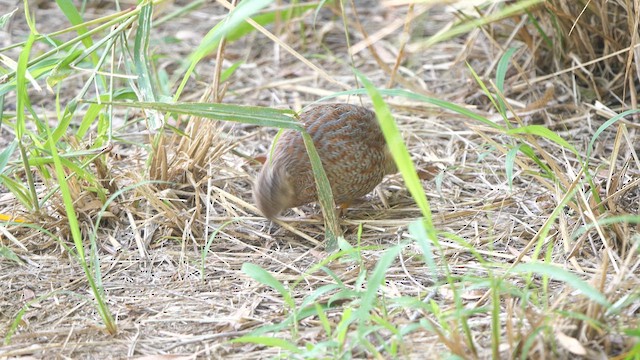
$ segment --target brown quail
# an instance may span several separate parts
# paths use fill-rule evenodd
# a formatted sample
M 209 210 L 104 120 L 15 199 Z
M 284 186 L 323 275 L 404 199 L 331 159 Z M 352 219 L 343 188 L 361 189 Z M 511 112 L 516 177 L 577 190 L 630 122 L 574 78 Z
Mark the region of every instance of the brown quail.
M 337 204 L 346 204 L 372 191 L 381 181 L 384 175 L 396 172 L 395 164 L 389 152 L 374 112 L 360 106 L 345 104 L 328 104 L 315 107 L 299 115 L 304 127 L 311 137 L 319 155 L 333 192 L 334 199 Z M 309 158 L 301 134 L 294 130 L 285 130 L 273 145 L 254 185 L 254 198 L 259 209 L 266 218 L 273 219 L 284 210 L 317 201 L 316 186 Z

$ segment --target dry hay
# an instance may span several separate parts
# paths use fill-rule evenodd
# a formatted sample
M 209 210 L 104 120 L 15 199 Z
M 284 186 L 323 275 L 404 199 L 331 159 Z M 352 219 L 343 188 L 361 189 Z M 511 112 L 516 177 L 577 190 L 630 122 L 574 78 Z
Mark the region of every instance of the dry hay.
M 553 15 L 546 18 L 548 28 L 553 29 L 554 40 L 553 47 L 548 48 L 544 42 L 540 43 L 542 49 L 553 52 L 550 57 L 541 56 L 537 59 L 543 70 L 556 71 L 574 67 L 572 82 L 577 85 L 586 102 L 598 101 L 637 109 L 637 93 L 640 89 L 640 33 L 639 3 L 632 1 L 617 0 L 603 2 L 595 1 L 579 2 L 560 0 L 546 2 L 547 11 Z M 545 61 L 550 66 L 544 66 Z

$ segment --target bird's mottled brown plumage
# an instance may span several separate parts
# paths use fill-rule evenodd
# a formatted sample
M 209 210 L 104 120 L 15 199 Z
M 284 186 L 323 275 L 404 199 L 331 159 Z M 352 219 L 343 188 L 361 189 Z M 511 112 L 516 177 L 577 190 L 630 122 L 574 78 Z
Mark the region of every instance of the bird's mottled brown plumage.
M 396 172 L 395 165 L 389 153 L 382 133 L 374 113 L 364 107 L 346 104 L 328 104 L 315 107 L 299 115 L 305 128 L 312 138 L 328 178 L 336 204 L 347 203 L 372 191 L 381 181 L 384 175 Z M 254 198 L 258 207 L 265 217 L 272 219 L 284 210 L 317 201 L 316 187 L 310 162 L 300 133 L 293 130 L 285 130 L 269 152 L 269 157 L 263 166 L 254 185 Z

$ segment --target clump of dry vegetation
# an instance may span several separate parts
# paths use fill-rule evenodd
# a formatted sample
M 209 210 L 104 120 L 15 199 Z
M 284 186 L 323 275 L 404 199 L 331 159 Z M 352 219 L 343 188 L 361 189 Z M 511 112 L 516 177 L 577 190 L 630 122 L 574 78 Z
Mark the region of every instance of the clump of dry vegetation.
M 638 4 L 626 1 L 589 2 L 550 1 L 546 5 L 547 11 L 554 16 L 546 16 L 546 27 L 550 29 L 555 41 L 550 44 L 541 42 L 542 50 L 551 51 L 550 56 L 539 56 L 536 60 L 542 71 L 559 72 L 572 75 L 564 78 L 566 83 L 578 87 L 579 100 L 590 102 L 595 100 L 624 109 L 637 109 L 638 78 L 639 74 L 638 61 L 639 29 Z M 551 66 L 544 66 L 545 62 Z M 569 73 L 566 69 L 573 69 Z
M 4 335 L 0 358 L 23 356 L 85 358 L 163 356 L 198 358 L 636 358 L 640 357 L 640 256 L 640 172 L 637 95 L 640 84 L 639 8 L 633 1 L 568 2 L 563 0 L 440 4 L 406 1 L 333 1 L 309 3 L 245 0 L 236 6 L 225 1 L 166 1 L 142 2 L 26 2 L 0 20 L 0 234 L 0 333 Z M 331 195 L 322 195 L 322 204 L 293 209 L 275 223 L 262 218 L 253 204 L 250 187 L 277 128 L 300 129 L 293 112 L 317 101 L 341 101 L 366 104 L 376 110 L 387 137 L 403 139 L 391 146 L 400 171 L 338 219 L 331 210 Z M 3 9 L 15 4 L 0 0 Z

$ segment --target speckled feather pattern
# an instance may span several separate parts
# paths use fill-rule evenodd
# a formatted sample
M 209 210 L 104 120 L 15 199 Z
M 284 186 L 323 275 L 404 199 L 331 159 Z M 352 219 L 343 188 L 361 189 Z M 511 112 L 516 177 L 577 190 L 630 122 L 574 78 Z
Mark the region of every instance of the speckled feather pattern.
M 300 115 L 300 120 L 313 140 L 328 178 L 336 204 L 347 203 L 372 191 L 381 181 L 384 175 L 395 172 L 395 166 L 389 153 L 382 133 L 374 113 L 364 107 L 346 104 L 328 104 L 314 107 Z M 273 218 L 286 209 L 317 201 L 316 187 L 310 163 L 301 134 L 292 130 L 285 130 L 270 150 L 270 155 L 259 174 L 254 187 L 254 197 L 258 207 L 266 217 Z

